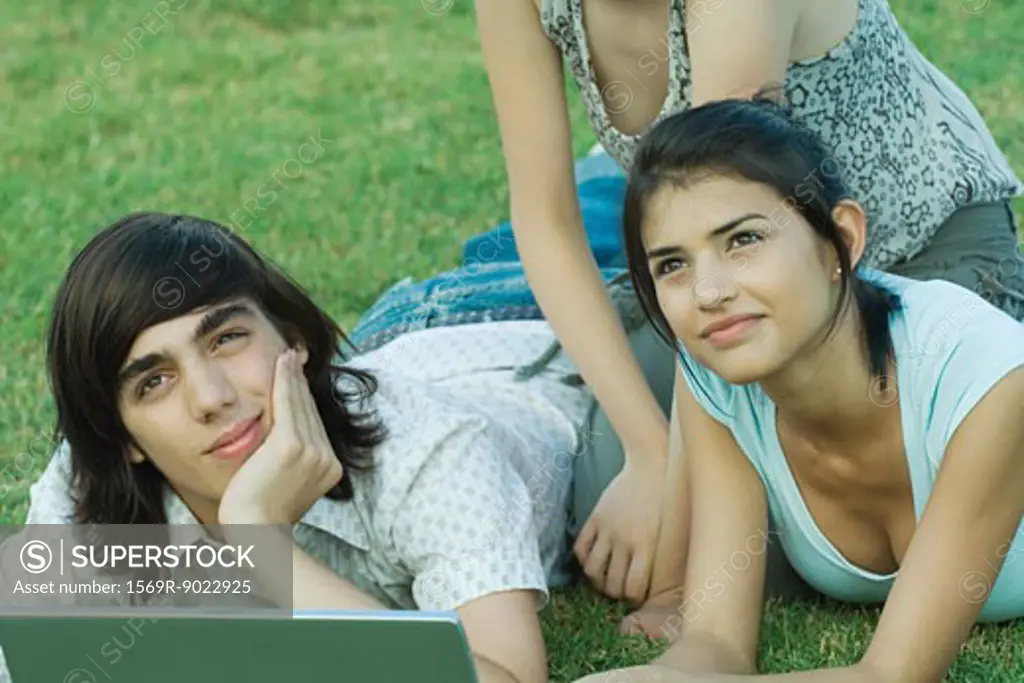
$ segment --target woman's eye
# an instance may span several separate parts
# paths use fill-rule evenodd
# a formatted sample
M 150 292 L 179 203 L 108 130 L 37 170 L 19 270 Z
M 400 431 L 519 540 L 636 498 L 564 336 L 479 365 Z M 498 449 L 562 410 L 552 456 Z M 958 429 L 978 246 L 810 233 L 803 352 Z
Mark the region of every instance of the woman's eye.
M 661 276 L 668 274 L 682 267 L 682 260 L 677 258 L 672 258 L 661 261 L 656 268 L 656 275 Z
M 736 233 L 730 237 L 730 242 L 733 244 L 740 247 L 752 245 L 763 240 L 760 234 L 753 232 L 748 231 Z

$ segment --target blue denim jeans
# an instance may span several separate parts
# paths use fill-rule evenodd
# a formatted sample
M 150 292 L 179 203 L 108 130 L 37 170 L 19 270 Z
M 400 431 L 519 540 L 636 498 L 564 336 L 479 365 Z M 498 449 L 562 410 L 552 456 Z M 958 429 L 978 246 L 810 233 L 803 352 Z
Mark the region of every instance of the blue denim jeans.
M 507 221 L 466 241 L 459 267 L 420 281 L 405 278 L 386 290 L 356 324 L 349 336 L 359 354 L 371 351 L 408 332 L 430 328 L 493 321 L 543 319 L 543 315 L 527 281 L 510 223 Z M 604 153 L 578 159 L 576 166 L 577 191 L 588 241 L 604 282 L 611 287 L 628 281 L 621 235 L 621 213 L 626 181 L 624 172 Z

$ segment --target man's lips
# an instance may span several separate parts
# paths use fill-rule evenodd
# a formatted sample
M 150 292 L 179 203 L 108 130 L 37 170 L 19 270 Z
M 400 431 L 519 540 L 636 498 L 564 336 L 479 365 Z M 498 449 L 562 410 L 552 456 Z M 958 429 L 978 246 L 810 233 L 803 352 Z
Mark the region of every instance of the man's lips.
M 232 460 L 249 455 L 263 441 L 263 427 L 260 414 L 257 416 L 238 423 L 225 432 L 206 452 L 216 458 Z

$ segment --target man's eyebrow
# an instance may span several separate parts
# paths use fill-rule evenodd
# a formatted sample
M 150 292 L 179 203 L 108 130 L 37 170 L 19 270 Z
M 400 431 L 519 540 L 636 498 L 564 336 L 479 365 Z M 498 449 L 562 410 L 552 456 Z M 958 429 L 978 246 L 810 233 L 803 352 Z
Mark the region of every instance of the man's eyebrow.
M 237 317 L 254 317 L 254 312 L 246 303 L 234 303 L 219 308 L 206 314 L 201 320 L 194 331 L 192 339 L 193 344 L 197 342 L 229 321 Z
M 135 360 L 130 363 L 119 373 L 117 381 L 117 390 L 120 391 L 120 389 L 140 375 L 167 360 L 167 356 L 162 353 L 150 353 Z
M 232 319 L 238 317 L 251 317 L 255 315 L 250 307 L 243 303 L 236 303 L 221 307 L 206 314 L 197 325 L 192 337 L 192 343 L 197 342 Z M 117 386 L 118 390 L 135 378 L 169 359 L 165 353 L 153 352 L 130 362 L 118 375 Z
M 714 237 L 720 235 L 729 231 L 741 224 L 749 220 L 758 219 L 768 219 L 763 214 L 752 212 L 729 221 L 710 231 L 709 236 Z M 681 246 L 673 245 L 663 247 L 655 248 L 646 253 L 647 260 L 652 260 L 661 257 L 670 255 L 682 251 Z

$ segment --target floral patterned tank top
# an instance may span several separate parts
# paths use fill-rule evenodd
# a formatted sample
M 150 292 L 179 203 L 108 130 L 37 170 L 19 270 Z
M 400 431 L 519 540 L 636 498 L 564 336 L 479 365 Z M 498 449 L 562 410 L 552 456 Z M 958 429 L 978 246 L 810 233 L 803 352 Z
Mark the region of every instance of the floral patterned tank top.
M 996 143 L 983 118 L 963 92 L 919 52 L 898 22 L 886 0 L 860 0 L 854 29 L 836 46 L 823 56 L 789 63 L 785 79 L 785 91 L 793 116 L 820 135 L 833 151 L 847 185 L 867 212 L 870 230 L 863 264 L 883 269 L 919 254 L 943 223 L 956 209 L 969 204 L 1006 200 L 1022 193 L 1024 187 Z M 616 81 L 598 85 L 591 63 L 580 0 L 543 0 L 541 17 L 545 34 L 560 50 L 579 89 L 591 123 L 603 147 L 624 168 L 630 168 L 635 148 L 643 134 L 627 135 L 615 129 L 608 116 L 629 106 L 633 84 Z M 669 90 L 661 111 L 652 124 L 691 105 L 691 85 L 682 0 L 671 0 L 668 46 Z M 649 66 L 662 58 L 652 49 Z

